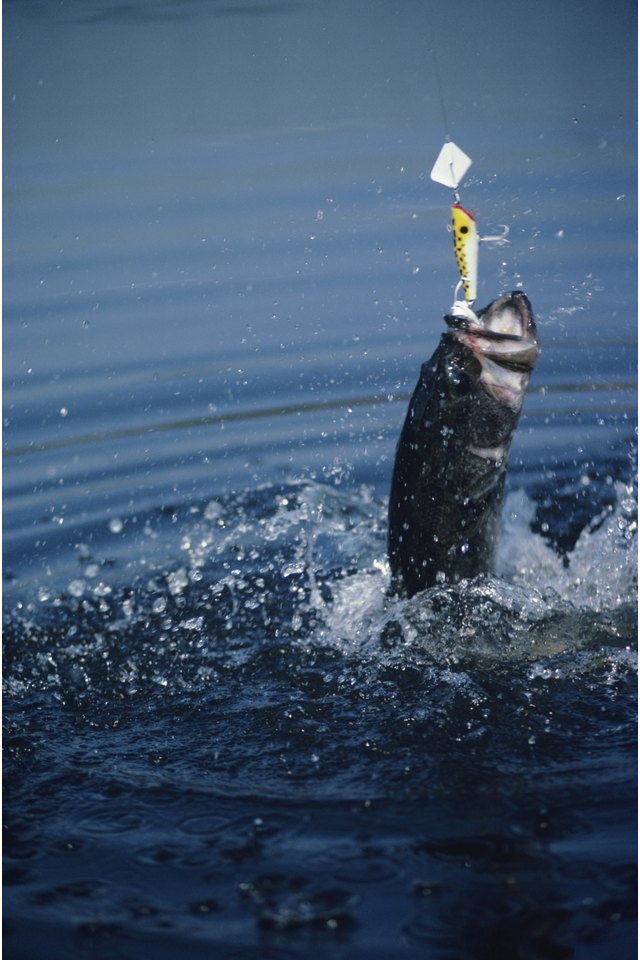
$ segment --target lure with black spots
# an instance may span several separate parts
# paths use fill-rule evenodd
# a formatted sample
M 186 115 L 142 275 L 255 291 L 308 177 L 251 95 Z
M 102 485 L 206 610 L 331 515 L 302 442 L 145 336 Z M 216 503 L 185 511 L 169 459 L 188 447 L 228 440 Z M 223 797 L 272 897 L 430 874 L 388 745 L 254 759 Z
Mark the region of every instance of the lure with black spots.
M 478 237 L 475 218 L 457 202 L 451 206 L 451 222 L 455 257 L 462 283 L 465 300 L 469 303 L 473 303 L 477 296 L 478 256 L 479 237 Z

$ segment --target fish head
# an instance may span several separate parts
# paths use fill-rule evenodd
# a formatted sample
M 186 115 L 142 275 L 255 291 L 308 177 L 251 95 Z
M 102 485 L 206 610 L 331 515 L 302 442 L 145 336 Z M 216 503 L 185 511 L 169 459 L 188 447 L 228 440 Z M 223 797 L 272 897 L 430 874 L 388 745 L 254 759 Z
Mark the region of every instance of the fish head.
M 540 352 L 531 305 L 527 296 L 521 290 L 500 296 L 474 315 L 467 317 L 445 317 L 446 322 L 454 329 L 454 335 L 458 342 L 476 360 L 480 387 L 498 402 L 508 407 L 516 413 L 520 410 L 531 372 L 537 361 Z

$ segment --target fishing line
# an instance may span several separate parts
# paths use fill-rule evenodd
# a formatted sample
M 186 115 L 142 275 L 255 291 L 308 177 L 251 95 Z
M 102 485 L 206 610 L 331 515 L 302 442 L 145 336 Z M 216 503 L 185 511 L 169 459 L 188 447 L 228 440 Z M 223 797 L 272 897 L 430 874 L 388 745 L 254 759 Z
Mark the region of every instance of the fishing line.
M 435 48 L 431 47 L 431 52 L 433 60 L 434 70 L 440 103 L 445 134 L 445 141 L 449 142 L 451 139 L 444 95 L 440 72 Z
M 461 205 L 459 186 L 472 163 L 472 159 L 451 140 L 442 79 L 435 50 L 432 46 L 431 51 L 445 134 L 445 140 L 431 171 L 430 178 L 453 191 L 453 202 L 450 208 L 454 253 L 460 278 L 454 293 L 454 303 L 451 309 L 451 315 L 476 322 L 477 318 L 472 308 L 477 296 L 478 258 L 479 243 L 490 241 L 499 244 L 507 242 L 508 226 L 504 225 L 504 233 L 500 236 L 479 236 L 475 217 Z M 463 298 L 458 294 L 461 289 L 463 293 Z

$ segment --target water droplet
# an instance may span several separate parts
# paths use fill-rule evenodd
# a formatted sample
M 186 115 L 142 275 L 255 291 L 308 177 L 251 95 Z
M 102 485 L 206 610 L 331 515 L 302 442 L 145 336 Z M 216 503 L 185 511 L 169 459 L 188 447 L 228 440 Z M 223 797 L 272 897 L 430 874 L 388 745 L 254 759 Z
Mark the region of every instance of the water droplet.
M 222 508 L 217 500 L 210 500 L 204 509 L 204 516 L 205 520 L 217 520 L 222 512 Z
M 167 575 L 167 580 L 170 592 L 174 595 L 179 595 L 188 584 L 188 577 L 185 568 L 181 568 Z
M 121 519 L 117 517 L 113 517 L 109 522 L 109 529 L 112 533 L 117 534 L 121 532 L 123 528 L 123 523 Z

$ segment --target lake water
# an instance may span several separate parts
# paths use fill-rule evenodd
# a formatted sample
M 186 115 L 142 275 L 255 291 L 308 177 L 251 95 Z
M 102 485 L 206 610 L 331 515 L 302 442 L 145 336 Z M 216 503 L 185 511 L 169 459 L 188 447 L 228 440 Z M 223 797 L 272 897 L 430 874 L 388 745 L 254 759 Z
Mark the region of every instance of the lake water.
M 5 947 L 13 960 L 175 957 L 274 960 L 303 958 L 617 960 L 636 956 L 636 723 L 637 343 L 635 10 L 623 2 L 457 3 L 272 0 L 79 0 L 74 4 L 6 1 L 4 5 L 4 487 Z M 387 599 L 386 504 L 395 444 L 420 365 L 436 346 L 457 280 L 447 224 L 450 193 L 427 176 L 445 135 L 434 52 L 451 136 L 475 160 L 461 191 L 485 235 L 509 226 L 509 246 L 481 248 L 479 304 L 521 287 L 533 301 L 542 347 L 513 451 L 497 575 L 394 602 Z

